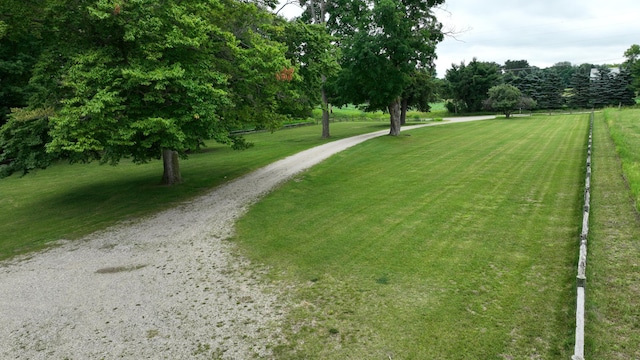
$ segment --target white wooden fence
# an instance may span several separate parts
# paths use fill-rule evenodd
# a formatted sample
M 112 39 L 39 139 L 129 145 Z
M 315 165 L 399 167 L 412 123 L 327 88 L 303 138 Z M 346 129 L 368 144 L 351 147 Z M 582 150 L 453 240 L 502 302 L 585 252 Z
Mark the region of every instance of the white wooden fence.
M 586 275 L 587 253 L 587 245 L 589 226 L 590 198 L 591 165 L 593 138 L 594 115 L 593 111 L 590 115 L 590 121 L 588 145 L 587 149 L 586 172 L 583 213 L 582 228 L 580 238 L 579 258 L 577 268 L 577 274 L 576 325 L 574 354 L 571 360 L 584 360 L 584 337 L 585 315 L 585 297 Z

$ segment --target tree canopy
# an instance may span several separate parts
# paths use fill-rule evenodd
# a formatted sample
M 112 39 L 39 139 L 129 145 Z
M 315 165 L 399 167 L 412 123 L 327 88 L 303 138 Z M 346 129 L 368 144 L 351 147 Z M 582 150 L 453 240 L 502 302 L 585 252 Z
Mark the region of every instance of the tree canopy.
M 248 146 L 241 137 L 230 135 L 231 131 L 250 121 L 273 129 L 283 117 L 278 114 L 278 97 L 287 85 L 274 75 L 285 69 L 294 70 L 285 55 L 285 45 L 269 39 L 282 29 L 274 24 L 274 15 L 253 3 L 229 0 L 167 1 L 141 0 L 118 3 L 110 0 L 49 0 L 43 8 L 41 21 L 44 25 L 38 35 L 46 40 L 33 70 L 30 82 L 34 93 L 29 103 L 31 108 L 52 108 L 40 137 L 45 142 L 40 151 L 75 161 L 98 160 L 116 165 L 123 157 L 140 163 L 165 156 L 165 183 L 180 182 L 177 158 L 201 147 L 208 138 L 240 148 Z M 20 149 L 8 145 L 21 143 L 10 138 L 22 133 L 16 128 L 42 117 L 29 118 L 22 116 L 2 131 L 3 153 L 0 160 L 11 163 L 4 173 L 48 166 L 46 162 L 15 163 Z M 50 155 L 35 158 L 51 159 Z M 167 155 L 174 159 L 167 163 Z
M 432 7 L 443 3 L 443 0 L 422 1 L 418 0 L 377 0 L 336 0 L 328 3 L 327 11 L 330 15 L 328 26 L 337 36 L 342 52 L 341 64 L 343 68 L 336 79 L 336 91 L 339 96 L 337 101 L 343 103 L 367 104 L 367 110 L 388 110 L 390 114 L 390 135 L 397 135 L 400 131 L 401 102 L 403 93 L 411 81 L 411 77 L 417 69 L 429 69 L 433 67 L 436 45 L 443 37 L 440 24 L 432 12 Z
M 452 64 L 452 68 L 447 70 L 445 78 L 449 84 L 450 88 L 450 92 L 453 97 L 453 101 L 458 105 L 456 110 L 473 112 L 481 110 L 485 99 L 490 88 L 497 85 L 502 81 L 500 69 L 500 65 L 492 62 L 482 62 L 474 58 L 468 65 L 463 62 L 458 65 Z
M 634 43 L 630 48 L 625 51 L 624 55 L 626 59 L 624 66 L 628 71 L 633 80 L 632 81 L 632 87 L 636 94 L 640 92 L 640 45 Z
M 500 84 L 489 89 L 488 94 L 488 98 L 485 102 L 485 107 L 489 109 L 499 111 L 509 118 L 514 111 L 526 107 L 534 107 L 535 103 L 532 99 L 524 97 L 519 89 L 513 85 L 505 84 Z

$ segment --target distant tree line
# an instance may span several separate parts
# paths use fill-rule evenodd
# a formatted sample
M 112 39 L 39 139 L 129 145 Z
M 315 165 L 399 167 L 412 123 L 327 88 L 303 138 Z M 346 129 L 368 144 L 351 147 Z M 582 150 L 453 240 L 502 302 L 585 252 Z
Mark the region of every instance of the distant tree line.
M 553 110 L 568 108 L 572 109 L 601 108 L 607 106 L 634 105 L 637 94 L 640 89 L 640 46 L 634 44 L 625 54 L 627 61 L 616 66 L 595 65 L 591 64 L 573 65 L 568 62 L 560 62 L 548 68 L 542 69 L 529 65 L 528 60 L 509 60 L 503 65 L 492 62 L 482 62 L 475 58 L 468 63 L 453 64 L 447 71 L 440 88 L 448 110 L 453 113 L 478 112 L 486 109 L 492 102 L 488 102 L 490 89 L 499 85 L 510 85 L 519 90 L 522 99 L 517 104 L 522 108 L 530 108 L 534 105 L 536 109 Z

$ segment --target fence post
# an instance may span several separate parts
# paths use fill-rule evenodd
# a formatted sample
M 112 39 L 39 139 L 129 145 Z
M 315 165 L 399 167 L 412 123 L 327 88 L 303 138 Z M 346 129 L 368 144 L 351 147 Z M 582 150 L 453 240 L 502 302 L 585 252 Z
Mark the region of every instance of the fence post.
M 591 167 L 592 157 L 593 125 L 594 127 L 594 112 L 590 113 L 589 133 L 587 152 L 583 214 L 582 229 L 580 236 L 579 258 L 577 266 L 576 299 L 576 321 L 575 344 L 572 360 L 584 360 L 584 342 L 585 310 L 585 302 L 586 296 L 585 292 L 586 280 L 587 249 L 589 222 L 591 177 L 592 171 Z

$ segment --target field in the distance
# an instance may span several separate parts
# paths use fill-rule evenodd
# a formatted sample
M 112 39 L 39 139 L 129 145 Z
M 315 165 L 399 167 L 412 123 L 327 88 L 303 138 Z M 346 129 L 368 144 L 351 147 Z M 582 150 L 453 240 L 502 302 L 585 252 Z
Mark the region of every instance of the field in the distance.
M 350 358 L 411 359 L 559 359 L 572 357 L 575 320 L 575 274 L 588 125 L 588 115 L 570 115 L 456 124 L 415 130 L 396 138 L 382 136 L 339 154 L 299 176 L 254 206 L 238 225 L 236 240 L 251 259 L 271 266 L 274 279 L 295 284 L 294 309 L 288 319 L 286 331 L 291 342 L 276 349 L 279 358 L 340 359 Z

